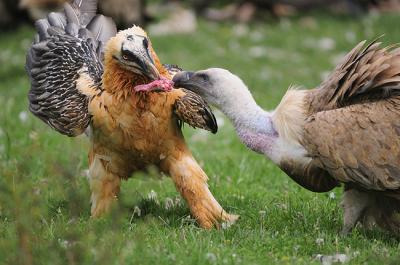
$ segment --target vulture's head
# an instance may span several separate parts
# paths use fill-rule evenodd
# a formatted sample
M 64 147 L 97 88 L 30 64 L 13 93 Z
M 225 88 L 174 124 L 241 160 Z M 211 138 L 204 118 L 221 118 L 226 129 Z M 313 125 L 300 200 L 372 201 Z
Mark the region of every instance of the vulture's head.
M 137 26 L 134 26 L 126 30 L 121 31 L 106 44 L 105 54 L 106 68 L 107 66 L 107 62 L 120 68 L 131 74 L 135 84 L 141 85 L 134 89 L 138 91 L 165 90 L 169 90 L 173 87 L 163 86 L 166 80 L 162 77 L 160 72 L 162 67 L 156 54 L 152 47 L 151 42 L 145 31 L 141 28 Z
M 216 68 L 209 68 L 209 69 L 193 72 L 183 71 L 176 74 L 173 79 L 175 87 L 180 87 L 188 89 L 200 95 L 209 103 L 216 106 L 221 109 L 227 104 L 241 97 L 241 95 L 246 96 L 249 94 L 247 88 L 241 79 L 226 69 Z

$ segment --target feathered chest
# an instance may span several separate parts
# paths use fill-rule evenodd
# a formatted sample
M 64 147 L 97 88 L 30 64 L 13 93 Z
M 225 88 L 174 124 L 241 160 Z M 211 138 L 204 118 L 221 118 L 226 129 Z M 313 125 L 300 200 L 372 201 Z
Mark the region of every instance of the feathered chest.
M 179 128 L 173 114 L 173 105 L 176 95 L 173 93 L 153 93 L 133 94 L 126 97 L 121 97 L 105 92 L 98 99 L 94 99 L 90 105 L 91 111 L 93 115 L 92 124 L 94 135 L 94 141 L 99 141 L 113 145 L 113 148 L 127 150 L 141 150 L 145 148 L 150 149 L 157 148 L 162 142 L 176 134 Z

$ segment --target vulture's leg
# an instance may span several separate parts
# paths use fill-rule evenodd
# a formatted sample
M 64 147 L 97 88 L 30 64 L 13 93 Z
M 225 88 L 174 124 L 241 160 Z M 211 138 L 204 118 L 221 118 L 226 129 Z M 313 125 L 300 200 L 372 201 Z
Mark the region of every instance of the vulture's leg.
M 369 198 L 368 194 L 359 191 L 354 189 L 348 189 L 350 190 L 345 190 L 342 202 L 341 204 L 344 209 L 344 223 L 343 228 L 341 234 L 346 235 L 353 229 L 356 224 L 361 218 L 364 212 L 369 204 Z
M 234 223 L 238 218 L 239 216 L 226 213 L 224 209 L 220 205 L 213 196 L 208 188 L 207 181 L 207 176 L 197 163 L 194 158 L 188 155 L 183 155 L 177 159 L 173 158 L 168 158 L 163 166 L 164 169 L 169 173 L 173 180 L 177 189 L 188 203 L 191 212 L 198 222 L 201 227 L 209 229 L 215 226 L 218 228 L 224 222 L 229 225 Z
M 90 165 L 89 172 L 89 178 L 91 193 L 91 213 L 92 217 L 97 217 L 108 212 L 113 203 L 116 199 L 120 189 L 120 177 L 108 171 L 104 164 L 109 162 L 103 160 L 102 156 L 95 155 Z

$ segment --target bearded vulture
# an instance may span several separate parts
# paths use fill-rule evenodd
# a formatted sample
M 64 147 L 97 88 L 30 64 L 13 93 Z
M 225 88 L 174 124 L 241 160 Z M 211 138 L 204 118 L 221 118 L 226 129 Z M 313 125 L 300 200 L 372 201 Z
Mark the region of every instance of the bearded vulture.
M 171 76 L 180 70 L 176 67 L 161 64 L 145 31 L 137 25 L 117 33 L 113 20 L 97 13 L 97 0 L 76 0 L 71 4 L 66 4 L 63 13 L 50 13 L 47 18 L 36 21 L 37 34 L 27 54 L 26 68 L 30 78 L 29 107 L 32 113 L 58 132 L 70 136 L 78 136 L 90 128 L 89 177 L 91 193 L 91 215 L 97 217 L 107 212 L 119 193 L 121 180 L 129 178 L 135 171 L 144 170 L 153 165 L 162 172 L 170 175 L 177 189 L 187 202 L 192 214 L 203 228 L 219 227 L 222 222 L 233 223 L 239 216 L 227 214 L 214 197 L 207 186 L 207 175 L 198 164 L 188 148 L 181 131 L 182 121 L 192 126 L 216 132 L 217 126 L 215 118 L 209 107 L 201 97 L 190 91 L 182 89 L 172 89 Z

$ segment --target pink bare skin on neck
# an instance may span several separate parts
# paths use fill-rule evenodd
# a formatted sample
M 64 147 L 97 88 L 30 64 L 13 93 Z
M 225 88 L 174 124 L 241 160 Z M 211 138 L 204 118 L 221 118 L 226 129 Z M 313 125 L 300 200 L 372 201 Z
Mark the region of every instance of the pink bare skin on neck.
M 134 90 L 137 92 L 143 91 L 147 92 L 152 91 L 162 91 L 167 92 L 172 90 L 174 86 L 174 82 L 164 77 L 160 77 L 160 79 L 156 80 L 153 81 L 147 84 L 139 85 L 134 87 Z
M 252 129 L 240 126 L 236 126 L 237 133 L 242 142 L 250 149 L 258 153 L 267 155 L 271 154 L 273 145 L 277 140 L 279 138 L 279 134 L 277 132 L 273 127 L 272 121 L 270 117 L 265 118 L 266 129 L 261 132 L 257 132 L 257 130 Z

